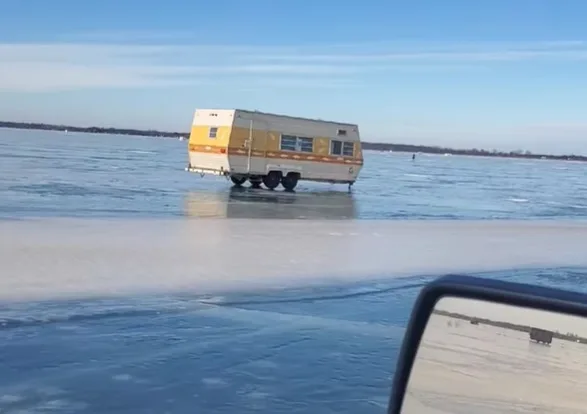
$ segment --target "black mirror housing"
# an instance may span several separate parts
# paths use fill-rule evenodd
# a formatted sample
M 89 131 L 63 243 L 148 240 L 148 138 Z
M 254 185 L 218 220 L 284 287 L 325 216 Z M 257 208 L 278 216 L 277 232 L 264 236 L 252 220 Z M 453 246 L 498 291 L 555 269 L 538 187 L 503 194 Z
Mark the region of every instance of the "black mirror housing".
M 459 275 L 447 275 L 428 284 L 421 291 L 414 305 L 397 361 L 392 386 L 388 409 L 388 414 L 400 414 L 409 379 L 422 337 L 431 315 L 438 301 L 444 297 L 453 297 L 490 302 L 587 318 L 587 294 L 539 286 Z

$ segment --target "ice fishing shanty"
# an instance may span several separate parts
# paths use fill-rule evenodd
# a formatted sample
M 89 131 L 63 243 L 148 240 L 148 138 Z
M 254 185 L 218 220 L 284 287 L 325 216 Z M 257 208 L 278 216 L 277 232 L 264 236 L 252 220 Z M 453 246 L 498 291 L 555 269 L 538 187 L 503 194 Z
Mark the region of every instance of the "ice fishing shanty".
M 540 343 L 547 345 L 551 345 L 553 337 L 553 332 L 551 331 L 541 329 L 531 327 L 529 333 L 530 340 L 535 342 Z

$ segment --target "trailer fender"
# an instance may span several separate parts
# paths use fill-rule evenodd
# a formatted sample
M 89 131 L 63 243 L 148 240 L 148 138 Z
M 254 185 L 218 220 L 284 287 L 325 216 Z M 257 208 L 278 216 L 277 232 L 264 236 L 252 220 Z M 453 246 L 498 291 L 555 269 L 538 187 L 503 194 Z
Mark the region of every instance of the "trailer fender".
M 266 173 L 269 173 L 271 171 L 278 171 L 282 172 L 282 175 L 285 176 L 290 172 L 297 173 L 301 175 L 303 168 L 299 166 L 288 164 L 267 164 L 266 169 Z

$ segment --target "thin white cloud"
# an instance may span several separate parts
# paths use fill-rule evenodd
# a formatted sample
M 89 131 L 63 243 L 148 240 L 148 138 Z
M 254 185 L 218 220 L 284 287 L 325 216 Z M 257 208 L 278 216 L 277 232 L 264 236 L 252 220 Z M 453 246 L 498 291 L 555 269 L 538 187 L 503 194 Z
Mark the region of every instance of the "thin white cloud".
M 154 87 L 200 83 L 224 83 L 243 87 L 254 78 L 268 78 L 261 84 L 288 85 L 292 76 L 305 76 L 308 82 L 314 81 L 315 87 L 330 84 L 325 81 L 335 75 L 345 81 L 341 86 L 359 83 L 371 74 L 402 71 L 411 72 L 479 69 L 498 64 L 513 64 L 517 62 L 587 60 L 587 42 L 574 40 L 513 43 L 391 43 L 387 42 L 358 45 L 314 45 L 309 47 L 295 46 L 200 45 L 176 43 L 166 44 L 130 42 L 123 43 L 11 43 L 0 44 L 0 90 L 29 92 L 100 88 L 119 88 Z M 170 34 L 170 40 L 175 40 L 176 34 Z M 120 34 L 110 34 L 117 39 Z
M 106 42 L 139 42 L 143 41 L 156 42 L 160 41 L 165 42 L 171 41 L 175 42 L 189 40 L 194 40 L 194 32 L 182 30 L 150 31 L 146 30 L 116 30 L 104 31 L 96 30 L 94 31 L 88 31 L 65 34 L 61 34 L 58 38 L 65 42 L 78 41 L 94 41 L 99 43 Z
M 333 51 L 340 50 L 370 50 L 379 51 L 383 50 L 408 51 L 414 52 L 421 51 L 455 51 L 486 50 L 553 49 L 576 47 L 586 47 L 587 40 L 556 40 L 520 41 L 513 42 L 503 41 L 442 41 L 423 41 L 398 39 L 393 41 L 388 40 L 363 42 L 348 42 L 335 44 L 316 42 L 304 45 L 302 49 L 307 53 L 319 53 L 325 50 Z M 91 31 L 63 34 L 58 38 L 64 43 L 71 43 L 93 41 L 97 43 L 110 43 L 136 44 L 142 41 L 150 41 L 156 43 L 179 44 L 188 45 L 201 44 L 200 36 L 192 31 L 186 30 L 147 31 L 142 30 L 122 30 L 118 31 Z M 301 48 L 297 45 L 262 46 L 240 45 L 223 46 L 223 49 L 230 48 L 231 50 L 254 51 L 261 49 L 269 53 L 278 53 L 299 52 Z M 218 45 L 208 46 L 218 49 Z
M 351 51 L 338 48 L 330 49 L 328 53 L 312 53 L 276 54 L 256 55 L 254 58 L 273 61 L 320 62 L 408 62 L 463 62 L 467 63 L 478 62 L 518 61 L 535 60 L 587 60 L 587 42 L 581 41 L 562 41 L 555 42 L 491 43 L 490 42 L 472 43 L 430 44 L 426 46 L 419 44 L 413 44 L 411 48 L 395 46 L 387 44 L 379 45 L 376 49 L 368 45 L 363 48 L 355 48 Z
M 13 62 L 0 64 L 0 90 L 19 92 L 40 92 L 63 91 L 81 89 L 155 87 L 174 85 L 174 72 L 160 69 L 149 66 L 134 66 L 130 67 L 118 66 L 92 66 L 63 63 L 53 63 L 49 62 L 32 64 L 26 63 Z

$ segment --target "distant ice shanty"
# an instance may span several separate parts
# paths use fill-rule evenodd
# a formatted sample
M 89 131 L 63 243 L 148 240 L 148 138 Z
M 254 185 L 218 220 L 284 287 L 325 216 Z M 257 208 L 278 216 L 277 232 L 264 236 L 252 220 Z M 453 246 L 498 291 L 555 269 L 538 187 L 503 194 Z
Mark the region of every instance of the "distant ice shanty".
M 541 329 L 532 327 L 529 332 L 529 336 L 531 341 L 533 341 L 547 345 L 551 344 L 552 342 L 553 336 L 553 332 L 551 331 Z
M 240 186 L 247 181 L 254 187 L 264 186 L 270 189 L 277 188 L 280 184 L 287 190 L 294 190 L 299 180 L 347 184 L 351 187 L 357 179 L 363 165 L 363 158 L 358 125 L 352 124 L 234 109 L 197 109 L 194 114 L 188 146 L 189 162 L 186 171 L 224 176 L 231 179 L 235 185 Z

